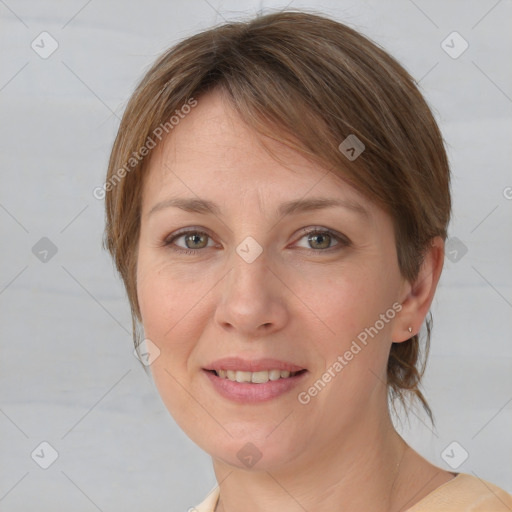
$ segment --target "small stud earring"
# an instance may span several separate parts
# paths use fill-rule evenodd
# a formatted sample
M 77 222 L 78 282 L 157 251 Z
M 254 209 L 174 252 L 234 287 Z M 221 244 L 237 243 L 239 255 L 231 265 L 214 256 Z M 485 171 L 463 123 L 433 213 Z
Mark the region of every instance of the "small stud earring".
M 409 333 L 412 333 L 412 327 L 411 326 L 409 327 L 408 328 Z

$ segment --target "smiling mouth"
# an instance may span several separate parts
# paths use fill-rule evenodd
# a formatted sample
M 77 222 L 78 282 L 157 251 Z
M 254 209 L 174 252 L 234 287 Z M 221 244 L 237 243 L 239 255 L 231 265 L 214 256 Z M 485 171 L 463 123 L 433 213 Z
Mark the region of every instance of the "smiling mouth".
M 221 370 L 205 370 L 220 378 L 232 381 L 233 382 L 245 383 L 262 384 L 273 381 L 290 378 L 308 371 L 305 369 L 298 371 L 292 372 L 285 370 L 281 370 L 275 369 L 253 372 L 233 370 Z

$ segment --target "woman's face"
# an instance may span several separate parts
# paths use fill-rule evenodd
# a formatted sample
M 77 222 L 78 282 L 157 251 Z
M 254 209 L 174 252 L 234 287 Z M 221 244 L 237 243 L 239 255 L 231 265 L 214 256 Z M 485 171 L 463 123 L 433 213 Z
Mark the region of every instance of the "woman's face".
M 386 364 L 405 284 L 399 273 L 391 218 L 336 176 L 275 141 L 266 142 L 287 166 L 277 162 L 263 147 L 257 135 L 244 125 L 216 92 L 200 98 L 196 107 L 175 127 L 165 145 L 156 148 L 144 184 L 137 273 L 137 291 L 146 338 L 154 343 L 152 373 L 163 402 L 185 433 L 214 458 L 239 467 L 250 467 L 260 457 L 257 468 L 273 468 L 316 457 L 343 436 L 359 431 L 359 426 L 380 420 L 386 409 Z M 300 375 L 262 383 L 232 382 L 205 370 L 217 367 L 214 361 L 234 356 L 249 362 L 261 359 L 273 359 L 305 370 Z M 338 204 L 305 209 L 290 204 L 314 199 Z M 277 379 L 277 372 L 233 375 L 239 379 Z M 219 363 L 218 368 L 235 371 L 243 362 Z M 279 370 L 279 363 L 266 361 L 258 369 Z M 214 213 L 208 212 L 202 201 L 213 205 Z M 182 207 L 170 205 L 169 200 L 180 200 Z

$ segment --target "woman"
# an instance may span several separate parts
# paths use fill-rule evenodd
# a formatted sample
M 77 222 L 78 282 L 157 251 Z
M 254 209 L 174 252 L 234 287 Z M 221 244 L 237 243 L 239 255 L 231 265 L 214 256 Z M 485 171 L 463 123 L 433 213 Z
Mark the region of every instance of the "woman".
M 441 135 L 429 109 L 410 76 L 391 56 L 354 30 L 319 15 L 290 11 L 263 16 L 245 23 L 229 23 L 186 39 L 160 57 L 138 86 L 127 107 L 111 155 L 105 188 L 107 220 L 105 242 L 125 283 L 132 310 L 135 345 L 140 350 L 140 325 L 145 333 L 145 357 L 165 406 L 186 434 L 212 457 L 218 485 L 195 510 L 212 512 L 265 511 L 361 511 L 512 510 L 512 495 L 469 474 L 448 472 L 430 463 L 406 444 L 393 427 L 387 403 L 397 397 L 407 407 L 410 397 L 418 399 L 431 417 L 430 409 L 419 388 L 422 371 L 419 332 L 431 305 L 443 265 L 445 242 L 450 214 L 450 173 Z M 427 349 L 431 323 L 427 320 Z

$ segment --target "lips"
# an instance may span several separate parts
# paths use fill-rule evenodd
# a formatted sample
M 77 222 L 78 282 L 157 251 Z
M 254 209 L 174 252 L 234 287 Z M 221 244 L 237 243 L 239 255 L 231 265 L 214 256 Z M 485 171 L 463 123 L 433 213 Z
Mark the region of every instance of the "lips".
M 259 403 L 275 399 L 289 392 L 303 380 L 308 372 L 306 368 L 290 362 L 269 358 L 264 358 L 248 360 L 237 357 L 227 357 L 211 362 L 203 368 L 204 374 L 219 395 L 231 401 L 248 404 Z
M 229 378 L 218 376 L 214 370 L 209 370 L 203 369 L 203 373 L 210 383 L 212 387 L 221 397 L 240 404 L 252 404 L 266 402 L 288 394 L 302 382 L 303 382 L 309 372 L 305 369 L 293 374 L 286 370 L 281 370 L 285 374 L 291 373 L 286 377 L 281 377 L 276 380 L 267 380 L 267 377 L 261 378 L 261 374 L 267 374 L 265 370 L 253 373 L 240 371 L 226 370 L 220 370 L 221 373 L 226 372 L 235 373 L 237 378 L 234 381 Z M 251 376 L 251 380 L 249 383 L 245 377 Z M 277 363 L 273 359 L 272 364 Z
M 291 373 L 305 370 L 305 368 L 289 362 L 269 358 L 265 358 L 250 360 L 243 359 L 238 357 L 227 357 L 225 358 L 219 359 L 205 366 L 204 369 L 210 371 L 228 370 L 246 372 L 255 372 L 275 370 L 287 371 Z

